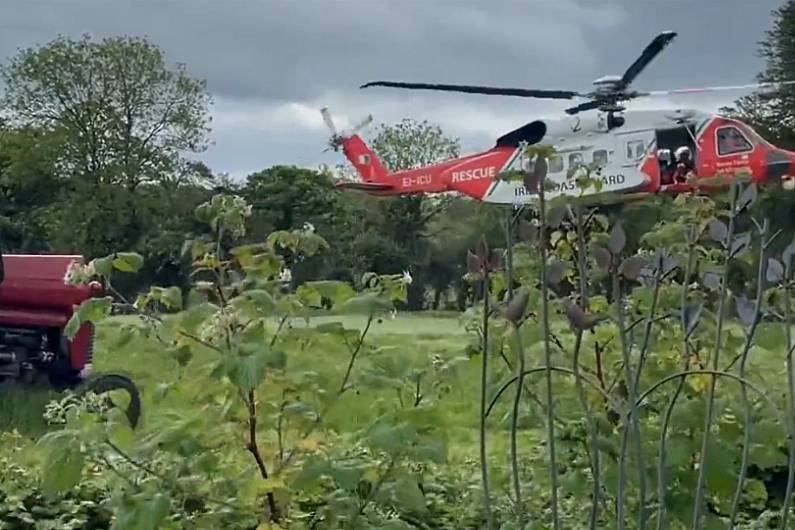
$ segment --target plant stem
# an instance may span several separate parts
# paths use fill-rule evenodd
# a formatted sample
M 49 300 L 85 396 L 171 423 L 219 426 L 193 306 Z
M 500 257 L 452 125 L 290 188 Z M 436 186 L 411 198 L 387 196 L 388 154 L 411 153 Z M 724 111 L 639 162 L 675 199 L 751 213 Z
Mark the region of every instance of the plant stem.
M 397 461 L 397 456 L 392 456 L 387 467 L 368 494 L 359 508 L 353 515 L 348 525 L 349 530 L 356 529 L 355 525 L 360 515 L 363 514 L 375 495 L 380 491 L 387 478 L 391 473 Z
M 715 394 L 717 378 L 712 375 L 710 383 L 701 449 L 699 459 L 699 470 L 695 495 L 695 501 L 693 513 L 693 530 L 700 530 L 703 507 L 704 488 L 706 476 L 706 458 L 709 447 L 715 406 Z M 734 229 L 736 210 L 737 188 L 733 185 L 730 190 L 730 213 L 726 245 L 727 252 L 720 290 L 720 296 L 718 308 L 718 317 L 714 352 L 712 362 L 712 369 L 718 372 L 723 326 L 725 318 L 725 309 L 728 287 L 728 275 L 731 251 L 734 238 Z
M 252 389 L 248 391 L 246 402 L 248 409 L 249 441 L 248 439 L 247 448 L 255 460 L 263 479 L 267 480 L 269 477 L 266 466 L 259 450 L 257 439 L 257 421 L 256 398 L 255 391 Z M 270 520 L 277 521 L 279 517 L 273 493 L 270 490 L 267 494 L 267 499 L 270 512 Z
M 633 403 L 634 398 L 637 394 L 640 383 L 640 379 L 647 354 L 658 301 L 661 279 L 664 273 L 662 269 L 662 259 L 660 259 L 655 275 L 651 304 L 644 331 L 644 336 L 639 356 L 638 365 L 629 391 L 630 403 Z M 640 505 L 638 516 L 638 529 L 644 529 L 646 524 L 646 507 L 645 462 L 643 456 L 637 412 L 635 408 L 630 408 L 630 412 L 635 439 L 635 446 L 639 477 Z M 625 427 L 623 445 L 628 437 L 628 431 Z M 626 447 L 621 447 L 623 452 Z
M 549 311 L 547 277 L 547 234 L 548 230 L 546 225 L 545 182 L 542 178 L 539 187 L 540 233 L 541 263 L 542 318 L 544 334 L 544 355 L 546 370 L 547 440 L 549 455 L 549 470 L 551 489 L 551 499 L 553 523 L 554 530 L 560 530 L 560 523 L 558 509 L 558 483 L 556 457 L 554 425 L 554 407 L 552 391 L 552 370 L 550 338 Z
M 786 283 L 784 290 L 785 316 L 785 332 L 787 353 L 786 358 L 787 383 L 788 387 L 788 409 L 789 431 L 788 435 L 789 443 L 788 476 L 784 502 L 782 509 L 782 530 L 789 528 L 788 521 L 791 516 L 790 509 L 793 491 L 795 484 L 795 373 L 793 369 L 793 341 L 792 336 L 791 301 L 790 284 Z
M 517 382 L 512 414 L 511 433 L 511 468 L 517 514 L 518 518 L 519 528 L 524 528 L 524 508 L 522 504 L 519 468 L 518 463 L 517 436 L 519 413 L 519 407 L 521 399 L 524 381 L 525 361 L 520 330 L 515 324 L 514 329 L 517 345 Z
M 686 382 L 685 378 L 681 378 L 674 393 L 669 402 L 665 412 L 660 434 L 657 484 L 658 508 L 657 530 L 663 530 L 666 525 L 666 515 L 665 500 L 666 486 L 665 469 L 667 450 L 667 433 L 675 406 Z M 681 312 L 680 318 L 683 336 L 683 371 L 688 371 L 690 364 L 690 350 L 687 331 L 688 325 L 686 319 L 687 299 L 689 279 L 692 274 L 695 258 L 696 234 L 696 228 L 691 226 L 688 233 L 688 251 L 687 260 L 680 304 Z
M 590 513 L 589 526 L 590 530 L 596 530 L 599 512 L 599 502 L 601 486 L 600 479 L 600 456 L 597 444 L 598 432 L 597 425 L 590 406 L 589 407 L 580 369 L 580 357 L 583 339 L 583 330 L 578 329 L 576 335 L 573 356 L 573 369 L 575 373 L 575 385 L 577 389 L 579 400 L 584 411 L 590 439 L 591 467 L 593 484 L 592 495 L 592 504 Z M 577 254 L 579 277 L 579 287 L 580 305 L 585 312 L 588 308 L 587 280 L 588 278 L 585 236 L 585 226 L 581 207 L 577 204 L 575 212 L 577 243 Z M 601 361 L 596 365 L 599 372 Z
M 633 414 L 635 398 L 635 388 L 634 379 L 630 362 L 630 350 L 627 340 L 625 327 L 623 301 L 619 275 L 613 272 L 613 297 L 616 308 L 617 322 L 621 345 L 624 374 L 628 389 L 628 408 L 625 417 L 625 423 L 622 436 L 621 449 L 619 456 L 619 465 L 617 491 L 617 530 L 623 530 L 625 526 L 624 514 L 625 498 L 627 445 L 630 427 L 634 432 L 637 446 L 640 446 L 639 431 L 637 427 L 637 415 Z M 644 513 L 645 495 L 645 486 L 642 454 L 638 454 L 638 464 L 641 480 L 639 485 L 640 489 L 640 512 Z
M 350 378 L 355 361 L 361 349 L 364 339 L 370 328 L 373 318 L 373 314 L 370 313 L 364 330 L 361 335 L 355 347 L 351 352 L 351 356 L 344 376 L 338 392 L 340 394 L 344 393 L 347 389 L 347 384 Z
M 479 433 L 480 437 L 480 452 L 482 484 L 484 499 L 484 508 L 486 516 L 488 530 L 494 530 L 489 487 L 486 435 L 486 411 L 488 376 L 488 329 L 489 307 L 489 292 L 490 288 L 488 271 L 484 272 L 483 287 L 483 321 L 482 344 L 481 375 L 481 388 L 480 421 Z
M 510 205 L 507 210 L 506 219 L 506 264 L 508 300 L 512 300 L 514 295 L 513 282 L 513 225 L 514 221 L 513 210 L 513 205 Z
M 752 410 L 748 398 L 746 385 L 741 385 L 742 400 L 744 409 L 744 433 L 741 466 L 737 481 L 737 485 L 733 501 L 730 517 L 730 529 L 736 528 L 736 521 L 739 510 L 747 471 L 751 440 L 752 418 Z M 768 224 L 766 219 L 760 234 L 761 238 L 759 252 L 759 261 L 757 275 L 756 296 L 754 308 L 754 319 L 747 333 L 745 343 L 741 355 L 739 375 L 744 378 L 746 374 L 746 366 L 753 340 L 760 318 L 763 291 L 765 279 L 764 275 L 765 269 L 765 257 L 766 242 L 765 238 Z
M 490 402 L 486 411 L 487 418 L 500 398 L 513 384 L 517 382 L 518 377 L 514 376 L 502 385 Z M 595 390 L 613 407 L 619 407 L 618 403 L 610 396 L 608 392 L 601 387 L 597 382 L 581 376 L 583 381 L 589 385 Z M 522 373 L 525 377 L 533 374 L 547 371 L 547 366 L 541 366 L 527 369 Z M 552 366 L 551 371 L 564 374 L 572 375 L 576 375 L 573 369 L 564 367 Z

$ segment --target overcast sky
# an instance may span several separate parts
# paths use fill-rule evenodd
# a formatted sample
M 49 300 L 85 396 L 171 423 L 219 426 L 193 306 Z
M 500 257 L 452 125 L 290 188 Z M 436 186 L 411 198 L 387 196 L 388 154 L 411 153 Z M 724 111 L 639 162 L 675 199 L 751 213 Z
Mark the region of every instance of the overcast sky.
M 0 56 L 3 60 L 23 47 L 46 43 L 60 33 L 73 36 L 88 33 L 98 37 L 123 34 L 148 37 L 164 49 L 170 62 L 186 62 L 192 75 L 206 79 L 214 98 L 212 146 L 199 156 L 215 170 L 241 176 L 274 164 L 316 165 L 341 161 L 341 153 L 322 153 L 328 135 L 317 109 L 328 104 L 340 128 L 372 112 L 376 122 L 394 122 L 406 117 L 439 123 L 448 134 L 459 137 L 466 152 L 490 147 L 497 136 L 540 116 L 553 116 L 568 104 L 526 99 L 404 91 L 380 88 L 358 90 L 359 84 L 376 79 L 497 85 L 513 87 L 589 90 L 594 79 L 607 74 L 621 74 L 659 30 L 676 30 L 680 35 L 634 83 L 636 90 L 751 83 L 763 65 L 756 50 L 771 22 L 770 12 L 785 0 L 524 0 L 520 1 L 406 0 L 284 0 L 0 0 Z M 717 99 L 712 95 L 632 103 L 631 109 L 654 105 L 716 108 L 740 94 L 728 93 Z

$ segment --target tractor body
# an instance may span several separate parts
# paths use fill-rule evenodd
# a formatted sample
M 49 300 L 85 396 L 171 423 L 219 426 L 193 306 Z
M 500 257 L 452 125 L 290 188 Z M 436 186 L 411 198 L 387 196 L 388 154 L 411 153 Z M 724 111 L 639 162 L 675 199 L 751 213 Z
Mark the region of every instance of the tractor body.
M 86 377 L 91 368 L 93 347 L 93 327 L 85 323 L 71 341 L 65 337 L 64 330 L 76 307 L 83 301 L 102 292 L 102 286 L 97 282 L 87 285 L 70 285 L 65 282 L 65 276 L 72 262 L 83 262 L 82 256 L 70 255 L 2 255 L 3 272 L 0 287 L 0 380 L 18 380 L 29 382 L 45 376 L 56 386 L 74 386 Z

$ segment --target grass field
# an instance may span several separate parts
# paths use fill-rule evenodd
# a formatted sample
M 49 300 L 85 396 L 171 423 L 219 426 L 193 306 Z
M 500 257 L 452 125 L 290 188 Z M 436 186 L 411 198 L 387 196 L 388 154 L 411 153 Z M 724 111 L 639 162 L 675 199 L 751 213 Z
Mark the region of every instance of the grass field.
M 468 338 L 457 313 L 412 314 L 403 313 L 394 318 L 386 317 L 372 322 L 368 335 L 377 340 L 380 348 L 403 347 L 409 363 L 434 354 L 448 356 L 461 354 Z M 182 371 L 174 360 L 164 355 L 161 345 L 154 341 L 134 341 L 135 346 L 128 345 L 120 348 L 116 346 L 119 324 L 137 317 L 117 317 L 109 320 L 98 327 L 94 361 L 94 372 L 121 372 L 129 375 L 143 390 L 147 399 L 150 390 L 159 384 L 173 382 Z M 42 417 L 42 413 L 47 402 L 58 397 L 58 393 L 44 386 L 29 387 L 11 383 L 0 385 L 0 432 L 15 429 L 35 437 L 47 430 Z M 364 316 L 312 316 L 308 325 L 312 326 L 332 322 L 339 322 L 348 328 L 363 330 L 367 321 Z M 296 318 L 289 321 L 288 326 L 297 329 L 307 326 L 305 319 Z M 320 363 L 321 370 L 327 367 L 334 371 L 340 366 L 335 360 L 327 359 L 327 363 Z M 362 363 L 366 364 L 368 360 L 362 358 Z M 300 364 L 302 359 L 294 359 Z

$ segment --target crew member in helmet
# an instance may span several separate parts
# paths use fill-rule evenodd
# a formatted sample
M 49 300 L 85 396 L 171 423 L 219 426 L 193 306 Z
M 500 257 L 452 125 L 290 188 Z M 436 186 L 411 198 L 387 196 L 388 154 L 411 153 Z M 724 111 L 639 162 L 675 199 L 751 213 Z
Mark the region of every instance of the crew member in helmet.
M 687 182 L 690 173 L 695 169 L 690 150 L 687 146 L 681 146 L 675 151 L 676 167 L 673 176 L 673 181 L 676 183 L 683 183 Z
M 657 152 L 657 157 L 660 169 L 661 180 L 661 184 L 668 185 L 673 182 L 672 178 L 675 167 L 674 167 L 672 154 L 670 149 L 659 149 Z

